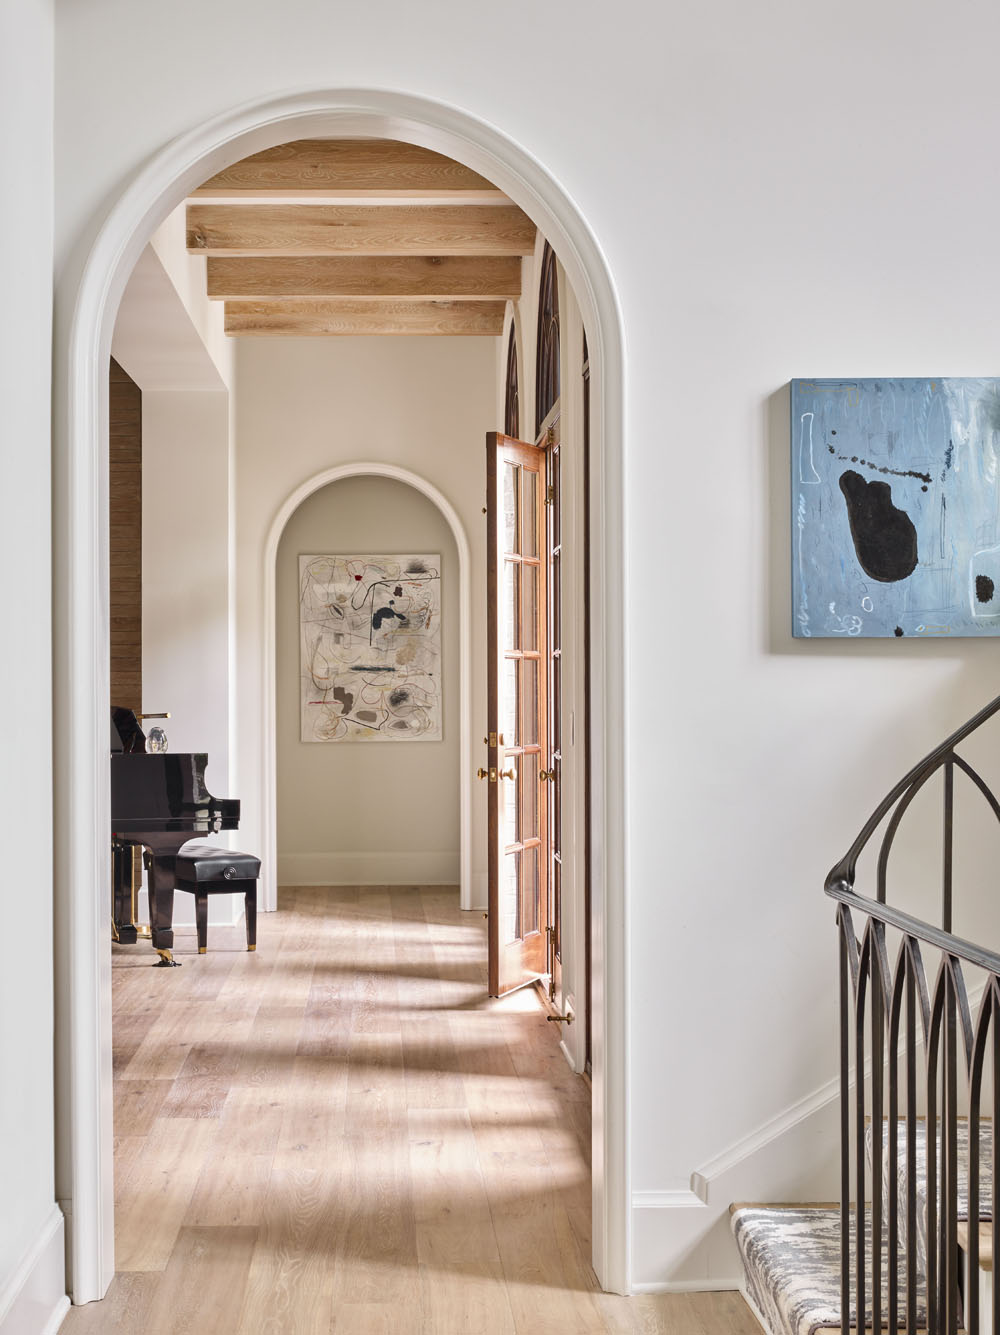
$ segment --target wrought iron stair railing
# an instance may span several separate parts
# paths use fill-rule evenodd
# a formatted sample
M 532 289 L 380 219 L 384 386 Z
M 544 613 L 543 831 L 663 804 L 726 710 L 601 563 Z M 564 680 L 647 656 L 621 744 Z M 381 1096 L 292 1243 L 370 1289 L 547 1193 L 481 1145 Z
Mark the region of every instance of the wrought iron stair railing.
M 1000 1178 L 981 1161 L 980 1124 L 987 1116 L 1000 1126 L 1000 954 L 952 932 L 956 852 L 956 797 L 963 788 L 982 799 L 1000 826 L 1000 803 L 978 771 L 956 749 L 1000 711 L 1000 696 L 916 765 L 879 804 L 843 859 L 830 871 L 824 890 L 836 902 L 840 951 L 841 1331 L 850 1330 L 849 1308 L 867 1314 L 871 1329 L 953 1335 L 959 1331 L 1000 1333 L 1000 1282 L 993 1285 L 989 1312 L 980 1312 L 980 1262 L 1000 1276 L 997 1230 L 986 1247 L 980 1236 L 981 1221 L 998 1219 Z M 888 864 L 905 814 L 917 796 L 937 774 L 942 776 L 941 923 L 937 926 L 887 903 Z M 875 897 L 860 894 L 854 886 L 862 857 L 874 859 Z M 998 905 L 997 938 L 1000 942 L 1000 899 L 991 883 L 980 890 Z M 1000 869 L 1000 840 L 994 865 Z

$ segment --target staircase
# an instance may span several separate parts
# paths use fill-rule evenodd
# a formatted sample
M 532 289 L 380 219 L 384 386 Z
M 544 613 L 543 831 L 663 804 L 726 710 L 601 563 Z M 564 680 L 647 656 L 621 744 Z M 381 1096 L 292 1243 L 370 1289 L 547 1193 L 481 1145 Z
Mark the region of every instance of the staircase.
M 956 820 L 957 798 L 968 798 L 985 814 L 996 842 L 980 883 L 991 887 L 978 909 L 997 900 L 992 884 L 1000 841 L 1000 803 L 968 756 L 996 753 L 1000 737 L 979 731 L 1000 712 L 999 697 L 922 760 L 887 794 L 827 879 L 825 889 L 838 908 L 840 1005 L 841 1199 L 840 1204 L 733 1205 L 730 1219 L 745 1271 L 745 1295 L 768 1335 L 810 1335 L 823 1330 L 1000 1335 L 1000 1285 L 994 1293 L 992 1273 L 1000 1258 L 992 1224 L 1000 1206 L 993 1170 L 993 1126 L 1000 1122 L 1000 953 L 955 934 L 953 895 L 958 851 L 967 873 L 967 849 L 956 850 L 957 834 L 975 828 L 964 814 Z M 906 814 L 921 791 L 920 830 L 926 832 L 927 799 L 939 789 L 942 803 L 940 922 L 929 923 L 887 902 L 888 869 Z M 898 877 L 898 899 L 907 900 L 905 877 Z M 859 875 L 872 893 L 858 893 Z M 1000 941 L 999 907 L 993 936 Z

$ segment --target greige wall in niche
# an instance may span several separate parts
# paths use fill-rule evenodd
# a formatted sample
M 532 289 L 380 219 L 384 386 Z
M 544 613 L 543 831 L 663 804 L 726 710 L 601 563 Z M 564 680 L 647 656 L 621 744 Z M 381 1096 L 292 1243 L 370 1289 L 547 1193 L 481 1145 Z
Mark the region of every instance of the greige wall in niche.
M 458 556 L 449 525 L 433 503 L 413 488 L 391 479 L 359 476 L 328 485 L 305 500 L 285 527 L 278 553 L 276 599 L 278 835 L 279 879 L 287 883 L 320 882 L 416 883 L 457 877 L 459 841 L 459 653 Z M 442 553 L 442 623 L 444 724 L 442 741 L 394 746 L 369 746 L 359 743 L 305 744 L 299 739 L 298 557 L 304 553 L 350 553 L 361 551 L 396 552 L 431 551 Z

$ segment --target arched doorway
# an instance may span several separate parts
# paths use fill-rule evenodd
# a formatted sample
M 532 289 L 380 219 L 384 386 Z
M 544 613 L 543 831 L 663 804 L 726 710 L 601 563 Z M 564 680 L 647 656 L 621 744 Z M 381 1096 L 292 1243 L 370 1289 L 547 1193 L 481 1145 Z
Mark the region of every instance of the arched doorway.
M 629 1287 L 627 964 L 628 902 L 625 877 L 624 646 L 621 606 L 623 527 L 622 336 L 616 294 L 600 249 L 580 213 L 552 178 L 529 154 L 488 125 L 456 109 L 401 93 L 343 90 L 292 95 L 238 108 L 170 143 L 147 164 L 109 214 L 88 256 L 77 290 L 65 380 L 57 385 L 55 601 L 55 725 L 62 746 L 56 774 L 56 911 L 62 927 L 57 946 L 57 1195 L 67 1208 L 73 1296 L 78 1303 L 102 1297 L 114 1272 L 110 1010 L 110 959 L 104 947 L 108 924 L 105 888 L 110 872 L 106 702 L 108 695 L 107 609 L 108 523 L 100 499 L 106 469 L 107 411 L 106 370 L 115 315 L 129 275 L 155 227 L 197 184 L 233 161 L 296 137 L 381 136 L 408 140 L 457 159 L 493 181 L 531 216 L 558 252 L 581 305 L 589 340 L 593 423 L 591 442 L 591 643 L 599 647 L 591 663 L 592 744 L 592 849 L 594 1165 L 593 1264 L 603 1287 L 624 1293 Z

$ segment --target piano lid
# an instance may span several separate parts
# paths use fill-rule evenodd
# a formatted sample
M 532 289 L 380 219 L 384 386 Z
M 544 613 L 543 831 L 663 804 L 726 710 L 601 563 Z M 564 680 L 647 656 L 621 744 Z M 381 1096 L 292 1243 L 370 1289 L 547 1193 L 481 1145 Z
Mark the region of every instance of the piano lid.
M 114 753 L 111 758 L 111 822 L 113 832 L 122 835 L 144 832 L 171 831 L 209 832 L 238 828 L 241 802 L 237 799 L 216 798 L 205 785 L 206 753 L 126 753 Z
M 126 708 L 112 705 L 110 713 L 111 717 L 111 750 L 113 754 L 146 752 L 146 739 L 134 712 Z

